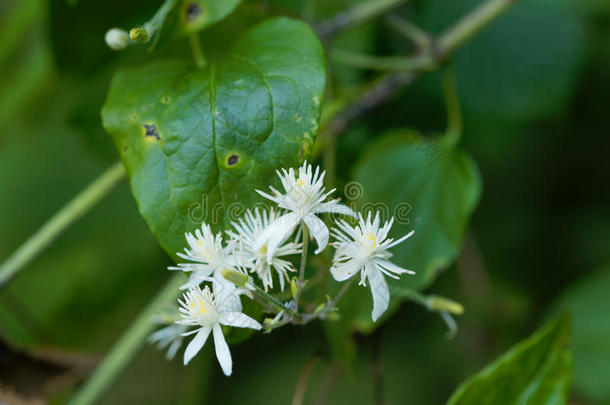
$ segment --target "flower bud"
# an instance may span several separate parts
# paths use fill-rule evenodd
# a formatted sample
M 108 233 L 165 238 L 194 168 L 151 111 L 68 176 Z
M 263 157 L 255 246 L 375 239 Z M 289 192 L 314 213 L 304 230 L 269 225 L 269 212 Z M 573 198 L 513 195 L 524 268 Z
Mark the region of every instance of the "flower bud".
M 237 286 L 244 288 L 249 281 L 249 277 L 245 274 L 241 272 L 234 270 L 226 269 L 221 270 L 221 275 L 227 280 L 231 282 Z
M 129 36 L 132 40 L 144 43 L 148 41 L 149 39 L 149 35 L 147 30 L 143 27 L 135 27 L 137 28 L 132 28 L 129 33 Z
M 437 311 L 440 312 L 444 311 L 456 315 L 460 315 L 464 313 L 464 308 L 462 304 L 446 298 L 437 296 L 430 296 L 426 299 L 428 308 L 433 311 Z
M 124 30 L 119 28 L 112 28 L 106 32 L 105 37 L 105 42 L 111 49 L 116 50 L 121 50 L 127 47 L 129 41 L 129 37 L 128 33 Z

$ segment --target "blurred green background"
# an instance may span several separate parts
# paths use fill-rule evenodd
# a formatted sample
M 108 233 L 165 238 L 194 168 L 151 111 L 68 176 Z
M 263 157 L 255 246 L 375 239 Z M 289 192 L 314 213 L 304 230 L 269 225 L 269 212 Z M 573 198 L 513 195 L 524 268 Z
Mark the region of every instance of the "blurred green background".
M 232 349 L 236 368 L 230 380 L 222 376 L 209 347 L 187 368 L 147 345 L 103 400 L 104 404 L 234 403 L 289 404 L 303 367 L 314 364 L 304 403 L 443 404 L 456 386 L 563 308 L 572 309 L 574 367 L 572 404 L 610 404 L 610 323 L 608 297 L 610 290 L 610 143 L 607 119 L 610 102 L 610 2 L 603 0 L 523 0 L 455 54 L 455 66 L 465 125 L 462 146 L 477 160 L 483 180 L 483 191 L 458 261 L 438 278 L 430 291 L 462 301 L 467 312 L 458 319 L 459 333 L 452 341 L 445 338 L 446 327 L 438 317 L 413 303 L 403 303 L 399 311 L 370 335 L 354 335 L 358 354 L 351 370 L 343 370 L 330 354 L 323 329 L 318 323 L 302 328 L 287 327 L 268 335 L 259 334 Z M 161 1 L 132 1 L 0 0 L 0 260 L 4 259 L 58 209 L 119 157 L 102 128 L 99 113 L 113 72 L 120 66 L 168 56 L 191 57 L 187 42 L 182 39 L 149 55 L 142 46 L 115 53 L 104 44 L 104 33 L 113 26 L 130 27 L 149 19 Z M 0 336 L 9 346 L 2 355 L 52 350 L 86 359 L 103 355 L 168 277 L 169 258 L 158 246 L 139 213 L 125 181 L 116 190 L 66 232 L 0 294 Z M 426 75 L 368 115 L 360 117 L 338 140 L 338 183 L 350 181 L 353 163 L 379 134 L 396 127 L 415 128 L 428 135 L 445 129 L 445 112 L 439 72 Z M 284 14 L 304 18 L 315 26 L 358 0 L 247 1 L 234 14 L 202 33 L 202 45 L 213 61 L 243 29 L 270 15 Z M 408 54 L 411 50 L 407 42 L 380 18 L 344 32 L 325 45 L 329 54 L 335 48 L 379 55 Z M 429 31 L 438 32 L 480 3 L 474 0 L 414 0 L 393 11 Z M 374 77 L 374 73 L 329 61 L 329 99 L 347 94 Z M 51 400 L 59 404 L 72 393 L 72 384 L 64 384 Z

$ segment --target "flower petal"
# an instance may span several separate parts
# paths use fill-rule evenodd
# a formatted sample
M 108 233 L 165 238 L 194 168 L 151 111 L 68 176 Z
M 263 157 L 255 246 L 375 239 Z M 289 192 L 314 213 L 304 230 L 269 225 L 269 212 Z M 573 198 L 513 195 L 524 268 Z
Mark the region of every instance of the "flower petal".
M 313 213 L 329 213 L 334 215 L 338 214 L 350 216 L 356 218 L 357 216 L 353 210 L 347 206 L 343 204 L 341 204 L 336 201 L 329 201 L 331 202 L 321 203 L 314 208 Z
M 216 355 L 220 365 L 223 371 L 226 376 L 230 376 L 232 372 L 232 360 L 229 348 L 227 344 L 220 325 L 216 323 L 213 328 L 213 332 Z
M 330 270 L 333 277 L 336 281 L 344 281 L 355 275 L 360 270 L 361 262 L 355 259 L 352 259 L 338 265 L 333 265 Z
M 387 260 L 380 259 L 376 262 L 380 266 L 388 271 L 398 274 L 402 274 L 404 273 L 411 274 L 415 274 L 415 272 L 414 271 L 402 268 L 391 262 Z
M 210 327 L 202 327 L 188 345 L 185 350 L 184 357 L 184 365 L 188 364 L 191 360 L 201 349 L 205 343 L 210 333 L 211 329 Z
M 267 259 L 268 263 L 271 263 L 276 251 L 279 247 L 290 235 L 298 224 L 300 220 L 298 215 L 291 212 L 277 219 L 274 223 L 270 225 L 267 229 L 273 228 L 273 232 L 267 243 Z M 254 249 L 258 249 L 263 245 L 258 248 L 255 245 Z
M 381 271 L 371 264 L 367 264 L 365 269 L 372 293 L 373 303 L 372 319 L 375 323 L 379 317 L 386 311 L 389 305 L 389 298 L 390 300 L 389 289 Z
M 310 232 L 316 240 L 318 247 L 314 254 L 320 254 L 326 247 L 328 243 L 329 237 L 329 232 L 328 228 L 324 222 L 313 214 L 309 214 L 303 219 L 308 228 Z
M 220 314 L 220 322 L 224 325 L 235 327 L 244 328 L 250 328 L 258 330 L 262 329 L 260 323 L 255 320 L 247 315 L 243 313 L 239 312 L 224 312 Z

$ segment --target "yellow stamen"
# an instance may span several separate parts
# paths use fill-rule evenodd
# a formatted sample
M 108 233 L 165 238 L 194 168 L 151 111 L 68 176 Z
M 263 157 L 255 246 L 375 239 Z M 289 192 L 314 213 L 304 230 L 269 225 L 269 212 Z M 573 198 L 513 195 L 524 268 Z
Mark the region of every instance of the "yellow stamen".
M 305 181 L 299 178 L 296 183 L 297 186 L 301 187 L 305 185 L 306 183 Z

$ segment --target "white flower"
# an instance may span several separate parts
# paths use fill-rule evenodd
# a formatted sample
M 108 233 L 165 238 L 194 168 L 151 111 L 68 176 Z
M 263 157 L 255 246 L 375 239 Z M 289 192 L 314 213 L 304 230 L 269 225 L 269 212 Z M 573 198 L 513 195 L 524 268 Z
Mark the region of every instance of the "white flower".
M 165 327 L 156 331 L 149 336 L 148 341 L 153 344 L 156 344 L 159 349 L 167 348 L 166 358 L 169 360 L 174 358 L 183 341 L 183 337 L 182 334 L 186 332 L 188 328 L 186 325 L 173 323 Z
M 261 280 L 266 292 L 269 288 L 273 288 L 273 281 L 272 266 L 279 276 L 280 287 L 283 292 L 287 276 L 288 271 L 296 271 L 293 267 L 292 263 L 286 260 L 280 259 L 281 256 L 296 254 L 301 253 L 300 244 L 290 242 L 281 244 L 275 249 L 270 258 L 267 257 L 267 243 L 259 248 L 255 248 L 255 240 L 269 225 L 277 220 L 279 216 L 272 208 L 269 213 L 263 210 L 262 214 L 260 209 L 255 209 L 254 212 L 248 210 L 244 218 L 239 220 L 239 223 L 231 223 L 238 234 L 230 233 L 234 243 L 234 253 L 243 260 L 241 264 L 257 274 Z
M 275 251 L 292 233 L 297 225 L 304 224 L 316 240 L 318 247 L 315 253 L 318 254 L 328 245 L 329 231 L 325 223 L 315 214 L 328 213 L 349 215 L 355 217 L 355 213 L 345 205 L 339 204 L 338 199 L 325 201 L 328 196 L 333 193 L 335 188 L 326 193 L 323 184 L 325 172 L 320 173 L 320 168 L 316 166 L 315 173 L 309 163 L 305 162 L 298 170 L 298 178 L 293 167 L 288 170 L 276 171 L 285 191 L 284 195 L 271 186 L 272 195 L 256 190 L 262 196 L 274 202 L 280 207 L 289 212 L 278 218 L 257 237 L 254 246 L 256 250 L 267 244 L 267 255 L 269 262 Z
M 228 246 L 223 246 L 223 241 L 221 233 L 214 235 L 209 225 L 203 222 L 200 229 L 195 230 L 194 235 L 190 233 L 185 233 L 186 240 L 190 248 L 185 248 L 185 254 L 178 252 L 177 255 L 182 258 L 196 263 L 179 263 L 178 266 L 171 266 L 167 268 L 170 270 L 179 270 L 192 273 L 187 283 L 180 287 L 186 289 L 201 284 L 204 279 L 213 275 L 220 270 L 233 267 L 235 261 L 231 254 L 233 248 L 230 243 Z
M 191 326 L 196 326 L 197 328 L 182 335 L 186 336 L 196 334 L 186 348 L 184 355 L 184 365 L 188 364 L 193 357 L 198 353 L 205 343 L 210 333 L 213 333 L 216 356 L 225 375 L 232 375 L 232 361 L 230 352 L 222 331 L 221 325 L 261 330 L 261 326 L 257 321 L 242 313 L 242 307 L 239 295 L 248 293 L 244 290 L 237 288 L 230 283 L 220 282 L 216 279 L 207 279 L 213 282 L 214 293 L 207 286 L 202 290 L 198 285 L 183 294 L 183 300 L 179 300 L 182 319 L 176 323 Z
M 129 34 L 125 30 L 118 28 L 112 28 L 106 32 L 105 37 L 105 42 L 111 49 L 116 50 L 121 50 L 128 46 L 129 40 Z
M 333 236 L 337 241 L 332 243 L 336 250 L 332 266 L 330 270 L 336 281 L 345 281 L 360 271 L 361 275 L 360 285 L 366 286 L 366 278 L 369 282 L 373 298 L 372 318 L 375 322 L 388 307 L 389 303 L 389 290 L 383 275 L 398 279 L 397 274 L 414 274 L 414 272 L 397 266 L 388 260 L 393 255 L 386 250 L 398 244 L 413 235 L 414 230 L 396 241 L 386 237 L 392 225 L 394 218 L 380 227 L 379 212 L 372 222 L 370 212 L 365 221 L 359 214 L 359 226 L 353 227 L 343 221 L 337 223 L 339 229 L 333 229 Z

